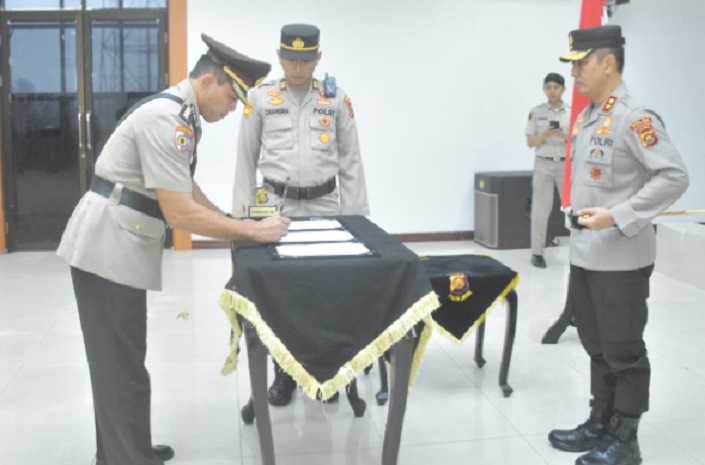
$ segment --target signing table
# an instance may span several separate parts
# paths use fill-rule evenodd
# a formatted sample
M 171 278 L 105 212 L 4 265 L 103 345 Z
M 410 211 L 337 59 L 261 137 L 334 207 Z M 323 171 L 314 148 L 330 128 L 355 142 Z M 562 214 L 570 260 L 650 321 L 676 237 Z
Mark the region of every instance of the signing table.
M 219 301 L 233 327 L 231 350 L 223 371 L 227 374 L 236 368 L 238 342 L 244 330 L 247 347 L 255 415 L 264 465 L 275 465 L 274 448 L 266 394 L 266 352 L 290 374 L 310 397 L 326 399 L 345 386 L 391 347 L 393 372 L 390 404 L 381 460 L 383 465 L 396 465 L 412 364 L 413 339 L 410 334 L 415 326 L 423 321 L 430 322 L 430 314 L 440 305 L 418 256 L 369 220 L 360 216 L 327 217 L 341 227 L 333 234 L 352 236 L 352 240 L 333 247 L 333 252 L 322 249 L 312 253 L 326 255 L 313 257 L 290 246 L 237 243 L 234 254 L 234 272 Z M 292 221 L 292 229 L 305 229 L 307 219 L 299 218 Z M 305 234 L 298 234 L 306 241 Z

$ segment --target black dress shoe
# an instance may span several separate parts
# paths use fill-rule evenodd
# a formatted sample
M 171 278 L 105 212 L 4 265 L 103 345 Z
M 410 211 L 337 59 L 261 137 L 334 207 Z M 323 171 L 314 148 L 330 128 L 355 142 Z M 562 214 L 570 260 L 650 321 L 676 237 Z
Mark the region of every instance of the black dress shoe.
M 291 402 L 293 393 L 296 388 L 296 383 L 290 375 L 284 371 L 277 365 L 275 363 L 275 377 L 274 381 L 268 390 L 268 400 L 270 405 L 275 406 L 286 406 Z
M 546 268 L 547 266 L 543 256 L 539 255 L 532 255 L 531 260 L 532 265 L 538 268 Z
M 168 461 L 174 457 L 174 450 L 170 446 L 166 445 L 153 445 L 152 448 L 153 453 L 159 460 L 164 461 Z

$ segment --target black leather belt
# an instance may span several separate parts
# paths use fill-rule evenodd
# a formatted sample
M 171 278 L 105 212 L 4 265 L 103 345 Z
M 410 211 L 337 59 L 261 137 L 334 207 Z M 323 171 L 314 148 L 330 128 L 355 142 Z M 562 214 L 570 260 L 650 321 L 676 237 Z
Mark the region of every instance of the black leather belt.
M 130 208 L 162 221 L 165 221 L 157 200 L 148 197 L 140 193 L 132 191 L 125 187 L 123 187 L 119 203 Z M 110 198 L 116 184 L 98 176 L 94 176 L 91 185 L 90 190 L 106 198 Z
M 332 177 L 327 181 L 320 185 L 304 187 L 298 186 L 286 186 L 286 184 L 275 181 L 265 178 L 264 182 L 272 186 L 276 195 L 282 197 L 286 189 L 286 198 L 296 200 L 311 200 L 333 192 L 336 187 L 336 178 Z
M 554 161 L 554 162 L 558 162 L 565 161 L 565 157 L 554 157 L 538 156 L 537 154 L 537 158 Z

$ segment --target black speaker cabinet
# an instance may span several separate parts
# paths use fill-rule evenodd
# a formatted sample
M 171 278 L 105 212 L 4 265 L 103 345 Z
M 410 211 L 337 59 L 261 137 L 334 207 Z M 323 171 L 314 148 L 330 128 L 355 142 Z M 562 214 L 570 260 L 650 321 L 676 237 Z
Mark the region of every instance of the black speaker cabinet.
M 530 248 L 530 220 L 532 196 L 532 171 L 499 171 L 495 172 L 479 172 L 475 174 L 474 205 L 475 212 L 474 221 L 474 241 L 489 248 L 502 249 Z M 554 238 L 563 233 L 564 229 L 564 215 L 560 209 L 560 198 L 557 191 L 554 191 L 554 204 L 549 219 L 547 231 L 547 245 L 553 242 Z

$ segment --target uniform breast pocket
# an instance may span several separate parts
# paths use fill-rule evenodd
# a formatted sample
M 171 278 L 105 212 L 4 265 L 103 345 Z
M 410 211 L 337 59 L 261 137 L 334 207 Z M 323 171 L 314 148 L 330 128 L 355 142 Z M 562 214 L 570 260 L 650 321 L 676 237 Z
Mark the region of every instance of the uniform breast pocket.
M 587 170 L 585 176 L 584 183 L 588 185 L 602 187 L 612 187 L 613 183 L 613 148 L 599 147 L 591 146 L 586 162 Z
M 129 234 L 135 241 L 147 243 L 152 243 L 163 240 L 165 231 L 165 222 L 137 211 L 125 206 L 117 205 L 117 222 L 120 227 Z
M 293 142 L 292 121 L 289 116 L 278 116 L 276 117 L 270 117 L 265 119 L 263 127 L 263 143 L 268 149 L 273 151 L 278 150 L 284 150 L 293 148 Z
M 311 148 L 315 150 L 326 151 L 333 151 L 336 145 L 336 122 L 333 117 L 327 116 L 313 115 L 310 120 L 311 132 Z

